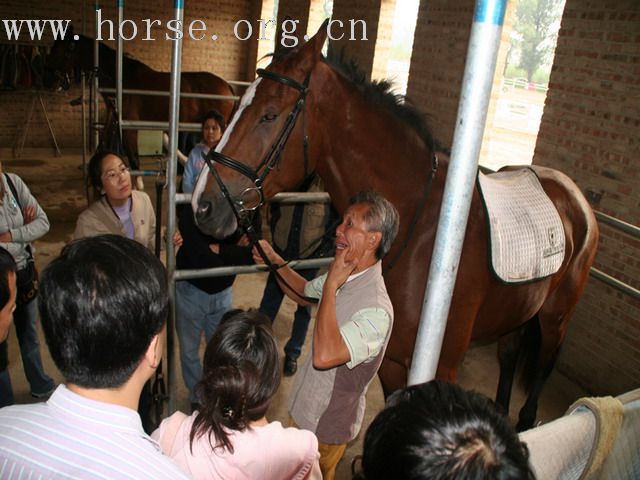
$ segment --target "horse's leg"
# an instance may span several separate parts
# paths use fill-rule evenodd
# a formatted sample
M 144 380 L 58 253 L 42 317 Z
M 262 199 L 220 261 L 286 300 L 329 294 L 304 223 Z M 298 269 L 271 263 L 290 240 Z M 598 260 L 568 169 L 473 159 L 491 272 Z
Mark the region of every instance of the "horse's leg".
M 498 342 L 498 358 L 500 371 L 496 397 L 496 403 L 503 408 L 504 412 L 508 414 L 512 391 L 512 387 L 520 351 L 524 327 L 521 327 L 501 337 Z M 537 321 L 537 316 L 532 320 Z
M 405 387 L 407 383 L 408 371 L 406 366 L 386 356 L 385 356 L 378 371 L 378 375 L 381 383 L 385 399 L 396 390 Z
M 555 364 L 560 347 L 565 336 L 567 323 L 570 313 L 554 314 L 542 311 L 538 314 L 539 322 L 528 323 L 523 340 L 523 344 L 535 350 L 538 344 L 537 352 L 530 352 L 535 355 L 525 365 L 524 375 L 528 394 L 527 399 L 519 414 L 519 420 L 516 426 L 518 431 L 523 431 L 533 427 L 536 417 L 539 398 L 543 387 Z

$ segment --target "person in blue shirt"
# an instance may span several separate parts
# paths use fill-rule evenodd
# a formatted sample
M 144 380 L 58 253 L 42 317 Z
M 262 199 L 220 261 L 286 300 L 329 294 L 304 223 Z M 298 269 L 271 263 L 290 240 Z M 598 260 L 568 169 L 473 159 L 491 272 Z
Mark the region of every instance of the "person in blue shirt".
M 217 145 L 221 138 L 226 125 L 224 117 L 216 110 L 210 110 L 204 117 L 202 124 L 202 139 L 191 151 L 184 169 L 182 180 L 182 189 L 184 193 L 192 193 L 199 175 L 205 163 L 203 158 L 209 151 Z

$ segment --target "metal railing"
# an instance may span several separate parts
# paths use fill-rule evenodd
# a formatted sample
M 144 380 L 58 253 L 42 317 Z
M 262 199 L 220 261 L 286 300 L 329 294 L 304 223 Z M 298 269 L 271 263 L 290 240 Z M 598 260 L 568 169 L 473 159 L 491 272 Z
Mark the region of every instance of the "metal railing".
M 592 267 L 590 272 L 591 276 L 616 289 L 632 297 L 637 300 L 640 300 L 640 291 L 632 286 L 594 267 Z M 623 221 L 599 211 L 593 210 L 598 221 L 613 228 L 631 236 L 637 239 L 640 238 L 640 227 L 634 225 Z

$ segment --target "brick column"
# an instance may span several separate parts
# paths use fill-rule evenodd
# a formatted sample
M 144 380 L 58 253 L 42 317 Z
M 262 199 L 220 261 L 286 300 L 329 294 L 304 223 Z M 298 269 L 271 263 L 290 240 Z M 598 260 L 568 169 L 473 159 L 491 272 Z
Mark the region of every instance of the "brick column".
M 303 38 L 306 33 L 309 21 L 310 0 L 280 0 L 278 4 L 278 20 L 276 36 L 276 51 L 283 47 L 281 42 L 283 21 L 288 18 L 297 22 L 295 28 L 295 32 L 288 33 L 287 37 L 295 36 L 298 40 L 298 44 L 305 42 Z M 293 40 L 286 40 L 287 46 L 292 45 Z M 287 24 L 288 32 L 292 30 L 291 26 Z
M 421 0 L 419 9 L 410 68 L 407 95 L 416 105 L 431 116 L 431 125 L 435 135 L 445 146 L 451 146 L 453 137 L 466 55 L 475 4 L 475 0 L 460 0 L 456 2 L 445 0 Z
M 340 54 L 344 48 L 345 60 L 354 59 L 368 78 L 372 75 L 375 56 L 379 22 L 382 4 L 382 0 L 334 0 L 332 20 L 340 20 L 343 24 L 340 29 L 336 22 L 332 35 L 335 39 L 344 33 L 344 37 L 338 40 L 331 40 L 329 47 L 331 53 Z M 351 20 L 363 20 L 366 25 L 366 32 L 367 40 L 361 40 L 362 28 L 358 23 L 355 28 L 355 40 L 349 40 L 351 32 Z

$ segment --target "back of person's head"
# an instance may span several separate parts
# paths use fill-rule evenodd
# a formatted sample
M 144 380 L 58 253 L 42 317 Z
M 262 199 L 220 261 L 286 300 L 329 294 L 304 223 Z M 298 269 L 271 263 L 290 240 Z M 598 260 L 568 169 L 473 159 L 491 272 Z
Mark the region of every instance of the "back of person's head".
M 365 216 L 365 220 L 370 231 L 381 232 L 381 237 L 380 243 L 375 253 L 377 259 L 382 259 L 389 251 L 399 229 L 399 214 L 394 205 L 379 193 L 371 190 L 360 192 L 352 197 L 349 203 L 352 205 L 364 203 L 368 205 L 369 209 Z
M 201 123 L 203 128 L 208 120 L 212 119 L 216 121 L 220 128 L 221 132 L 224 132 L 226 125 L 225 118 L 218 110 L 212 109 L 203 115 Z
M 10 275 L 11 271 L 14 275 L 17 271 L 17 267 L 13 256 L 4 248 L 0 246 L 0 309 L 4 308 L 9 301 L 11 296 L 10 279 Z
M 222 322 L 206 347 L 203 365 L 203 376 L 197 387 L 197 391 L 201 404 L 190 435 L 191 443 L 198 437 L 207 435 L 213 449 L 220 447 L 233 453 L 233 447 L 225 429 L 243 431 L 253 422 L 265 416 L 271 400 L 280 383 L 278 347 L 271 328 L 271 323 L 265 315 L 257 311 L 239 311 L 228 317 Z
M 137 242 L 118 235 L 100 235 L 75 241 L 65 247 L 59 256 L 50 263 L 42 274 L 38 304 L 44 333 L 52 358 L 67 382 L 87 388 L 116 388 L 126 383 L 141 361 L 154 336 L 160 332 L 166 323 L 168 308 L 167 279 L 164 266 L 149 250 Z
M 524 480 L 534 478 L 528 462 L 528 451 L 509 422 L 508 418 L 500 413 L 489 399 L 477 393 L 466 391 L 459 386 L 441 381 L 432 381 L 403 389 L 390 396 L 385 409 L 377 415 L 366 432 L 363 450 L 362 471 L 353 478 L 371 480 L 385 479 L 422 480 Z

